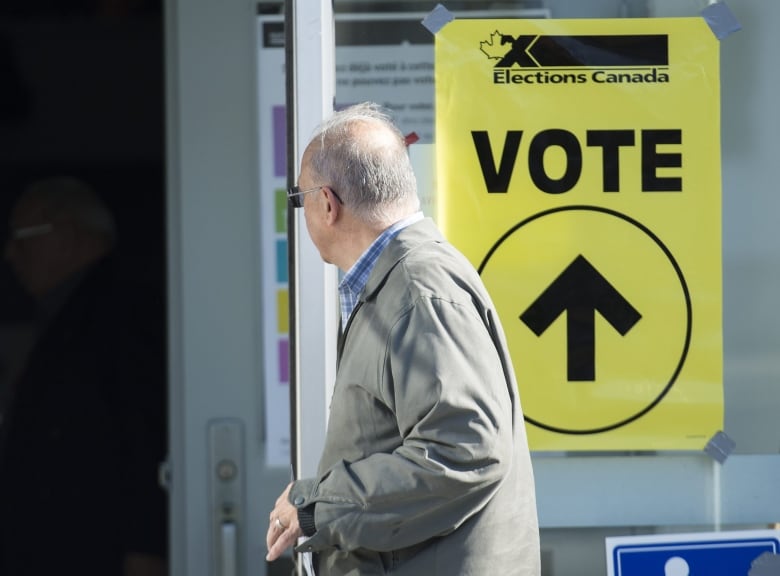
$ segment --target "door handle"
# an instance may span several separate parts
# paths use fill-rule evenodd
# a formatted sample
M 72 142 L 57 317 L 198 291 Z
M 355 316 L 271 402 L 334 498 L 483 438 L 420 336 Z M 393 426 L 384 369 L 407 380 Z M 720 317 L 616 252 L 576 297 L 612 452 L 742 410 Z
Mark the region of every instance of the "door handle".
M 244 438 L 243 423 L 237 419 L 219 419 L 210 421 L 208 427 L 210 484 L 210 501 L 214 566 L 214 576 L 237 576 L 242 573 L 241 551 L 243 546 L 243 513 L 245 500 L 244 489 Z
M 237 565 L 237 536 L 236 523 L 228 521 L 222 523 L 221 528 L 220 542 L 221 550 L 221 571 L 218 573 L 224 576 L 238 576 Z

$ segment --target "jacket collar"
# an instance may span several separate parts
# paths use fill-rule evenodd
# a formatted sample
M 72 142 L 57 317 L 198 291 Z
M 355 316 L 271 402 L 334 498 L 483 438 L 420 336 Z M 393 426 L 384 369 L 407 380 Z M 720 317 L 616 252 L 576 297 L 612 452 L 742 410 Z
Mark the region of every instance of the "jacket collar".
M 391 241 L 382 253 L 370 275 L 360 300 L 365 301 L 371 299 L 377 291 L 381 288 L 390 272 L 400 262 L 411 252 L 423 244 L 445 242 L 444 238 L 430 217 L 424 219 L 405 228 Z

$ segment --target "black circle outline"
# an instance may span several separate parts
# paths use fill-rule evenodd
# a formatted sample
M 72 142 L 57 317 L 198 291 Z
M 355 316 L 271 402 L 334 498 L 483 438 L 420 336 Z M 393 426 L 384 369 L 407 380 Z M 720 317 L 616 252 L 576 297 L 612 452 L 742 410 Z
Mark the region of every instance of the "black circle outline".
M 632 416 L 613 424 L 592 429 L 578 430 L 570 430 L 542 423 L 524 414 L 525 421 L 536 426 L 550 431 L 564 434 L 581 435 L 601 433 L 624 426 L 642 417 L 659 404 L 674 384 L 685 362 L 690 345 L 692 326 L 692 307 L 690 295 L 683 273 L 671 252 L 660 239 L 648 228 L 636 220 L 624 214 L 607 208 L 584 205 L 573 205 L 546 210 L 533 215 L 520 222 L 503 234 L 487 253 L 478 269 L 480 275 L 493 254 L 505 240 L 520 228 L 539 218 L 558 212 L 581 210 L 599 212 L 620 218 L 640 229 L 658 245 L 671 263 L 678 277 L 685 297 L 687 326 L 683 350 L 677 366 L 668 383 L 657 397 L 646 407 Z

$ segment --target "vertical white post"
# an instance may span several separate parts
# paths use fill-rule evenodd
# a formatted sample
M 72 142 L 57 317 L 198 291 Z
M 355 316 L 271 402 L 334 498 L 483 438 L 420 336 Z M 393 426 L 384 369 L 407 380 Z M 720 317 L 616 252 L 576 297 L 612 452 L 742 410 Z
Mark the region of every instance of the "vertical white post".
M 336 370 L 336 347 L 339 313 L 337 290 L 337 271 L 334 266 L 323 263 L 306 230 L 302 209 L 294 213 L 290 248 L 294 251 L 295 273 L 290 277 L 295 279 L 290 288 L 293 313 L 291 327 L 291 384 L 294 388 L 292 451 L 297 477 L 314 476 L 323 445 L 329 401 Z M 288 94 L 288 104 L 292 102 L 293 126 L 288 128 L 288 134 L 295 137 L 295 179 L 300 165 L 300 158 L 316 126 L 332 113 L 335 87 L 335 44 L 332 6 L 328 0 L 292 0 L 292 49 L 286 53 L 293 58 L 292 99 Z
M 722 526 L 722 497 L 721 474 L 721 466 L 723 465 L 713 458 L 712 463 L 712 475 L 713 479 L 712 488 L 713 516 L 713 531 L 720 531 Z

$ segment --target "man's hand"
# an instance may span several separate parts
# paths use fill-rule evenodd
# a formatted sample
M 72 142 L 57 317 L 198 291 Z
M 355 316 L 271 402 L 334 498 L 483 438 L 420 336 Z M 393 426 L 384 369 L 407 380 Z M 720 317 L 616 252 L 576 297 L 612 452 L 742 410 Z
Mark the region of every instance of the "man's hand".
M 276 501 L 275 507 L 271 512 L 269 518 L 269 526 L 266 539 L 268 551 L 266 561 L 273 561 L 280 557 L 285 550 L 294 546 L 299 537 L 303 536 L 298 520 L 297 510 L 288 500 L 288 495 L 293 483 L 290 483 Z

